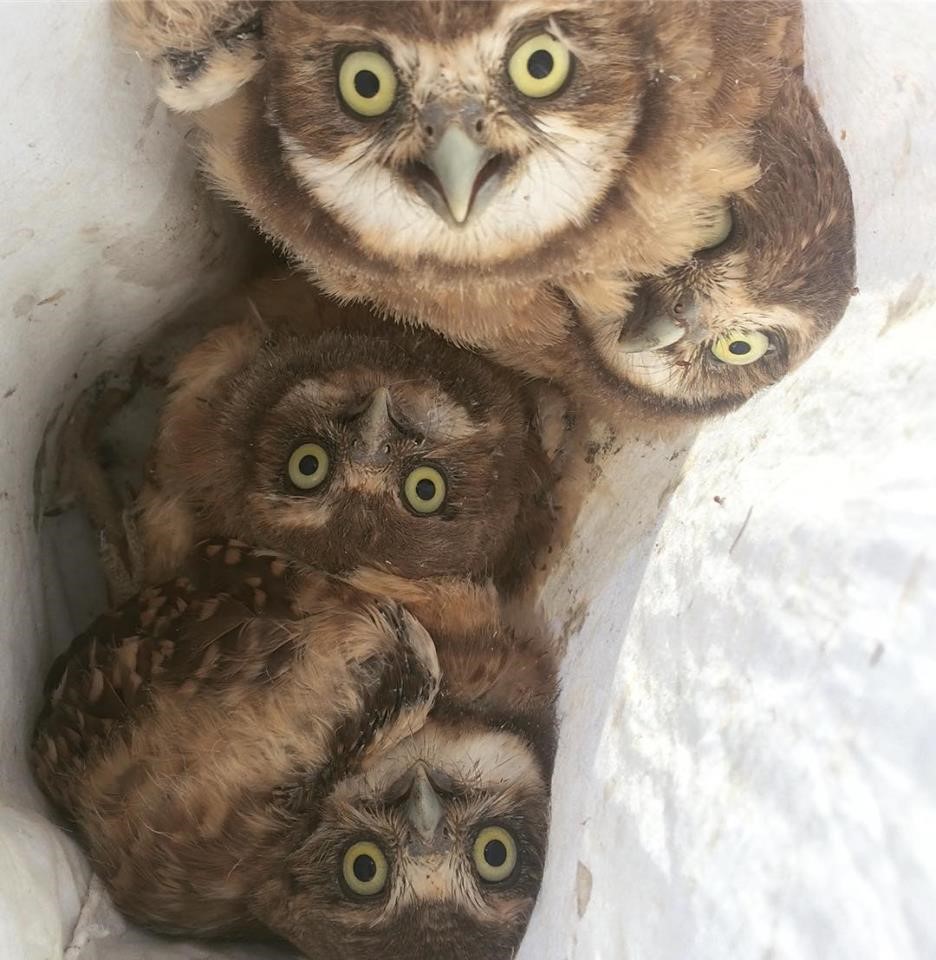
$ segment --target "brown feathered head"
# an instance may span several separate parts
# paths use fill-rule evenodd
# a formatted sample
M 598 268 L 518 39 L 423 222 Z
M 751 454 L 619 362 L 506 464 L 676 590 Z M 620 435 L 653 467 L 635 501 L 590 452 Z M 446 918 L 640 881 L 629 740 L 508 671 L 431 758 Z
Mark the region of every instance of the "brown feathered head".
M 534 424 L 535 414 L 521 382 L 497 366 L 428 334 L 378 327 L 377 333 L 268 334 L 247 323 L 215 332 L 179 364 L 159 431 L 150 488 L 144 495 L 144 515 L 151 540 L 166 541 L 163 505 L 185 508 L 196 533 L 238 536 L 336 572 L 364 564 L 409 577 L 464 575 L 508 580 L 525 570 L 547 525 L 550 467 Z
M 132 41 L 165 65 L 164 98 L 180 109 L 200 111 L 226 96 L 236 98 L 217 122 L 207 118 L 206 166 L 217 184 L 309 265 L 333 293 L 364 272 L 391 282 L 402 265 L 445 284 L 473 286 L 455 273 L 470 265 L 515 282 L 532 275 L 540 279 L 619 251 L 646 265 L 692 250 L 684 245 L 709 222 L 713 204 L 755 169 L 731 138 L 769 103 L 784 69 L 799 56 L 798 4 L 786 1 L 728 4 L 522 0 L 518 2 L 291 2 L 198 5 L 161 0 L 150 4 L 130 3 Z
M 791 78 L 778 95 L 769 114 L 755 127 L 754 153 L 763 172 L 755 185 L 731 197 L 721 223 L 715 225 L 704 247 L 680 267 L 636 285 L 632 308 L 623 325 L 592 324 L 582 318 L 576 335 L 609 395 L 634 396 L 653 407 L 698 412 L 725 410 L 738 405 L 763 387 L 775 383 L 809 354 L 843 316 L 855 284 L 854 214 L 847 170 L 808 90 L 798 78 Z

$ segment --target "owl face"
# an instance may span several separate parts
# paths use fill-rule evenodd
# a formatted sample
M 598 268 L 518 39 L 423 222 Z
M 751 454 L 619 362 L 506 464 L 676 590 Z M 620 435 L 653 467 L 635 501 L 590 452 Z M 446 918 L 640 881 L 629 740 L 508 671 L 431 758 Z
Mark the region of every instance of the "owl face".
M 606 375 L 652 406 L 680 410 L 718 410 L 736 406 L 763 387 L 776 382 L 807 355 L 843 315 L 854 284 L 854 220 L 847 170 L 808 93 L 798 80 L 786 85 L 758 133 L 763 174 L 754 186 L 732 198 L 720 221 L 713 222 L 706 246 L 680 267 L 637 284 L 631 310 L 622 327 L 599 336 L 593 329 L 583 339 L 604 366 Z
M 518 566 L 542 515 L 530 503 L 548 475 L 548 465 L 517 384 L 502 370 L 470 354 L 463 354 L 434 337 L 393 332 L 385 336 L 330 334 L 311 336 L 275 335 L 255 352 L 249 350 L 214 380 L 203 375 L 209 360 L 244 349 L 238 338 L 209 339 L 189 357 L 165 416 L 158 460 L 167 496 L 181 496 L 198 517 L 203 534 L 220 531 L 339 572 L 364 563 L 409 578 L 450 575 L 496 576 Z
M 645 71 L 635 23 L 641 5 L 540 1 L 516 3 L 395 3 L 391 18 L 384 3 L 279 3 L 270 5 L 264 24 L 269 66 L 267 108 L 287 163 L 312 202 L 357 236 L 372 255 L 398 260 L 426 256 L 448 264 L 495 261 L 528 253 L 562 229 L 587 222 L 626 160 L 625 148 L 638 122 Z
M 121 607 L 103 615 L 57 659 L 45 684 L 46 699 L 36 727 L 32 757 L 37 777 L 50 799 L 68 813 L 117 906 L 132 918 L 168 933 L 221 937 L 279 934 L 311 957 L 404 959 L 410 957 L 509 960 L 520 941 L 540 886 L 547 834 L 550 778 L 555 750 L 556 667 L 550 644 L 534 635 L 519 637 L 502 621 L 496 591 L 460 580 L 410 581 L 367 568 L 338 579 L 281 555 L 236 541 L 210 540 L 200 545 L 171 581 L 144 590 Z M 402 590 L 433 631 L 393 596 Z M 375 593 L 381 583 L 394 593 Z
M 282 788 L 283 820 L 296 826 L 296 836 L 287 831 L 289 852 L 284 864 L 283 895 L 274 895 L 272 912 L 258 911 L 265 923 L 313 956 L 410 958 L 417 957 L 508 958 L 519 944 L 541 883 L 548 821 L 548 793 L 538 766 L 526 744 L 512 734 L 468 726 L 448 727 L 431 722 L 419 733 L 380 758 L 362 772 L 339 783 L 329 797 L 316 808 L 315 828 L 308 833 L 304 784 L 300 782 Z

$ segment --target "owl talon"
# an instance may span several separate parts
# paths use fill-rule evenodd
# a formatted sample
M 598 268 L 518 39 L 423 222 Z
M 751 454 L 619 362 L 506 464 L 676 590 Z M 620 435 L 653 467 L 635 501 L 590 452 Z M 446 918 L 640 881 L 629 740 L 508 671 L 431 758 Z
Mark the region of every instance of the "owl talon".
M 180 86 L 191 81 L 204 67 L 208 55 L 203 51 L 191 51 L 171 50 L 166 53 L 165 58 L 169 69 L 175 81 Z
M 86 514 L 93 527 L 98 531 L 98 552 L 111 603 L 117 605 L 128 599 L 143 585 L 142 539 L 137 535 L 131 509 L 125 506 L 124 499 L 115 489 L 102 458 L 102 435 L 107 425 L 129 400 L 135 387 L 132 382 L 129 389 L 108 386 L 104 388 L 96 386 L 81 396 L 63 430 L 61 438 L 61 462 L 59 486 Z
M 441 672 L 434 642 L 422 624 L 401 605 L 388 601 L 379 601 L 376 606 L 397 643 L 397 648 L 380 657 L 381 678 L 378 690 L 370 695 L 376 704 L 385 702 L 391 705 L 378 711 L 385 714 L 388 722 L 375 725 L 371 735 L 366 739 L 360 762 L 365 766 L 375 751 L 382 752 L 416 733 L 424 726 L 437 697 L 441 684 Z M 373 711 L 367 711 L 373 721 Z
M 262 15 L 256 3 L 244 0 L 191 3 L 186 0 L 125 0 L 116 6 L 124 34 L 136 50 L 160 66 L 162 75 L 158 88 L 159 97 L 172 108 L 181 112 L 198 111 L 227 99 L 241 86 L 251 80 L 262 67 Z

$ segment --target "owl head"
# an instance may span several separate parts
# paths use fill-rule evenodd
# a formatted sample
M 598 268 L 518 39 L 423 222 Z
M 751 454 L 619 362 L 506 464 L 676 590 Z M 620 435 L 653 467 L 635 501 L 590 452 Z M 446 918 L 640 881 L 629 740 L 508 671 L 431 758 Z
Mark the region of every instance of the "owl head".
M 686 263 L 659 277 L 648 278 L 636 286 L 631 312 L 623 324 L 605 329 L 583 320 L 577 334 L 610 390 L 635 396 L 654 408 L 707 412 L 733 408 L 763 387 L 775 383 L 807 356 L 844 314 L 855 283 L 854 217 L 848 172 L 808 90 L 795 77 L 783 87 L 766 119 L 756 128 L 755 150 L 763 173 L 757 183 L 731 198 L 720 221 L 715 221 L 704 245 Z
M 770 96 L 775 64 L 786 56 L 794 3 L 731 5 L 731 16 L 697 3 L 626 3 L 565 0 L 490 2 L 302 2 L 191 5 L 174 0 L 134 1 L 129 33 L 136 47 L 163 61 L 162 96 L 178 110 L 200 111 L 230 97 L 235 105 L 215 122 L 207 120 L 206 168 L 219 186 L 328 280 L 334 270 L 356 271 L 383 276 L 405 264 L 457 285 L 459 269 L 479 265 L 517 281 L 517 270 L 543 278 L 575 263 L 583 250 L 651 248 L 666 258 L 694 235 L 693 220 L 708 217 L 720 185 L 747 175 L 751 163 L 726 147 L 708 150 L 710 105 L 744 125 L 750 105 Z M 641 244 L 622 236 L 641 225 Z M 232 28 L 238 10 L 244 23 Z M 733 96 L 743 88 L 746 103 Z
M 525 255 L 557 233 L 588 220 L 626 160 L 625 148 L 637 123 L 646 70 L 642 40 L 633 28 L 633 6 L 549 1 L 532 3 L 398 3 L 389 17 L 383 3 L 285 3 L 272 5 L 265 20 L 268 83 L 266 103 L 286 164 L 312 204 L 322 208 L 373 253 L 403 260 L 428 254 L 445 263 L 486 262 Z
M 221 533 L 284 552 L 328 570 L 341 571 L 363 564 L 411 578 L 451 575 L 496 578 L 507 582 L 524 571 L 547 524 L 546 494 L 551 470 L 535 427 L 535 413 L 522 383 L 499 367 L 430 335 L 380 326 L 377 333 L 292 333 L 284 329 L 266 333 L 251 322 L 217 330 L 179 363 L 160 427 L 152 472 L 158 503 L 182 505 L 193 519 L 196 536 Z M 159 507 L 152 507 L 150 527 L 159 538 L 164 534 Z
M 541 768 L 525 739 L 475 723 L 430 723 L 420 733 L 379 758 L 365 770 L 338 783 L 326 798 L 309 800 L 301 780 L 278 791 L 285 849 L 278 879 L 264 891 L 254 909 L 259 920 L 312 956 L 342 958 L 507 960 L 519 945 L 541 883 L 548 830 L 548 788 Z

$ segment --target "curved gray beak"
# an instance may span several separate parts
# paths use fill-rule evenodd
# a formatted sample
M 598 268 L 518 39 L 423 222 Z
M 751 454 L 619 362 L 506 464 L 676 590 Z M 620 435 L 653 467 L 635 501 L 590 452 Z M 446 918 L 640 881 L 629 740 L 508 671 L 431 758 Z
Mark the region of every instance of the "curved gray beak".
M 687 292 L 673 306 L 671 311 L 659 309 L 653 311 L 648 322 L 640 329 L 618 343 L 618 347 L 622 352 L 637 353 L 662 349 L 672 345 L 682 339 L 699 320 L 699 307 L 694 297 Z
M 421 840 L 428 845 L 434 842 L 444 812 L 441 802 L 431 783 L 424 767 L 420 764 L 416 770 L 406 802 L 405 815 Z
M 478 143 L 467 134 L 460 123 L 451 123 L 435 146 L 426 156 L 424 162 L 437 178 L 450 214 L 457 224 L 464 223 L 469 214 L 475 194 L 475 187 L 479 174 L 494 153 Z
M 619 342 L 618 346 L 621 351 L 629 353 L 636 353 L 661 349 L 679 341 L 686 334 L 687 329 L 674 318 L 663 313 L 659 313 L 652 317 L 649 323 L 639 332 Z
M 392 423 L 389 410 L 390 398 L 388 389 L 383 386 L 374 391 L 367 408 L 361 416 L 358 437 L 354 442 L 351 452 L 351 460 L 356 463 L 372 465 L 386 461 L 386 444 L 391 432 Z

